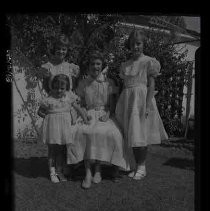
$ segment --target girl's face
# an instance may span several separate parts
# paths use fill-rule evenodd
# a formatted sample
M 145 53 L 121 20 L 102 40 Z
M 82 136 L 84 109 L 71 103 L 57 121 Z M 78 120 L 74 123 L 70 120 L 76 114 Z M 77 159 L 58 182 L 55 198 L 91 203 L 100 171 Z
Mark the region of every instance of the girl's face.
M 67 82 L 64 80 L 58 80 L 54 82 L 53 85 L 53 92 L 57 98 L 60 98 L 64 96 L 66 92 L 67 88 Z
M 67 55 L 67 51 L 68 51 L 67 47 L 63 46 L 58 46 L 55 51 L 55 55 L 59 60 L 63 61 L 66 55 Z
M 131 45 L 130 45 L 133 56 L 136 57 L 140 56 L 143 52 L 143 40 L 142 36 L 137 37 L 139 38 L 133 40 L 131 43 Z
M 94 59 L 90 61 L 89 68 L 89 74 L 92 76 L 90 77 L 97 78 L 99 76 L 102 70 L 102 61 L 99 59 Z

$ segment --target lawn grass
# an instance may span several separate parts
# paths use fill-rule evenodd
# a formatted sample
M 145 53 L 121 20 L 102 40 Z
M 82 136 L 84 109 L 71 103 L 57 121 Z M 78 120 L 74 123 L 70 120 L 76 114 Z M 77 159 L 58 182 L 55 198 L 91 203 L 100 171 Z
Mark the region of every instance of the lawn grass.
M 20 211 L 28 210 L 33 211 L 54 211 L 97 211 L 95 210 L 104 211 L 108 210 L 115 211 L 127 211 L 131 210 L 138 211 L 194 211 L 194 172 L 193 149 L 193 143 L 189 142 L 184 144 L 175 142 L 168 142 L 158 146 L 151 146 L 149 149 L 147 163 L 147 177 L 140 181 L 134 181 L 122 173 L 122 177 L 118 183 L 111 182 L 109 175 L 112 169 L 107 166 L 103 166 L 103 179 L 101 183 L 97 185 L 93 185 L 88 191 L 81 188 L 81 181 L 84 176 L 84 166 L 82 165 L 74 169 L 74 173 L 75 177 L 70 181 L 53 185 L 48 179 L 47 162 L 47 147 L 40 143 L 32 144 L 22 143 L 16 141 L 14 145 L 14 176 L 15 210 Z

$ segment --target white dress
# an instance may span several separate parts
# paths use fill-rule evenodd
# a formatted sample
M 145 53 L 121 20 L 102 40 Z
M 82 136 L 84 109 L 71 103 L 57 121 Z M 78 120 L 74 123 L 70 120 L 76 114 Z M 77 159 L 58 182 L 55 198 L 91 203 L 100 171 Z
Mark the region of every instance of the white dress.
M 45 107 L 48 110 L 49 114 L 45 116 L 41 129 L 42 135 L 42 141 L 47 144 L 57 144 L 61 145 L 66 144 L 73 143 L 73 135 L 71 127 L 71 119 L 70 110 L 72 105 L 75 101 L 75 100 L 74 96 L 70 97 L 70 95 L 66 95 L 65 97 L 58 99 L 51 97 L 44 98 L 41 102 L 41 105 Z
M 161 118 L 157 107 L 155 97 L 152 98 L 152 103 L 150 108 L 150 112 L 146 121 L 147 139 L 147 144 L 160 144 L 161 142 L 161 140 L 167 140 L 168 138 L 168 136 L 166 132 Z
M 70 83 L 70 92 L 72 92 L 72 77 L 77 77 L 79 74 L 80 70 L 79 66 L 72 63 L 65 62 L 61 62 L 63 63 L 56 65 L 54 65 L 50 62 L 48 62 L 44 64 L 40 67 L 47 69 L 52 75 L 53 76 L 60 74 L 64 74 L 64 75 L 68 76 Z M 72 108 L 70 112 L 72 117 L 72 123 L 76 121 L 77 115 L 77 114 L 74 108 Z M 73 93 L 67 93 L 71 95 Z
M 160 70 L 160 66 L 159 62 L 155 59 L 148 56 L 144 55 L 136 61 L 129 60 L 121 65 L 120 76 L 124 81 L 124 88 L 119 98 L 116 108 L 116 118 L 119 124 L 122 129 L 124 134 L 125 144 L 127 148 L 134 147 L 139 147 L 146 146 L 149 144 L 160 144 L 161 140 L 164 136 L 167 136 L 157 109 L 156 103 L 154 97 L 152 100 L 152 104 L 150 108 L 150 112 L 148 118 L 145 118 L 146 107 L 147 85 L 147 80 L 148 76 L 156 77 Z M 165 135 L 162 132 L 164 131 Z
M 72 153 L 71 146 L 67 146 L 67 164 L 77 163 L 83 160 L 88 159 L 98 160 L 106 163 L 115 165 L 125 170 L 129 170 L 129 167 L 126 155 L 123 149 L 123 138 L 122 134 L 115 121 L 109 118 L 107 122 L 99 122 L 99 118 L 106 113 L 105 109 L 108 104 L 110 94 L 114 93 L 115 89 L 113 81 L 108 79 L 104 81 L 99 82 L 90 78 L 85 79 L 80 82 L 77 90 L 77 94 L 85 101 L 88 114 L 92 117 L 91 124 L 89 125 L 78 125 L 77 130 L 75 130 L 74 136 L 75 144 L 77 155 Z

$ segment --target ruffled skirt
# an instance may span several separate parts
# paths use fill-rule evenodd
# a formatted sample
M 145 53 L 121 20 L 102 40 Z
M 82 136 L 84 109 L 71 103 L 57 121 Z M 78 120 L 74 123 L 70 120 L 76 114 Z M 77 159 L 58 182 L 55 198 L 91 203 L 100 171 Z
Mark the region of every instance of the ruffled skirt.
M 70 112 L 66 113 L 60 113 L 48 114 L 43 121 L 42 128 L 42 139 L 44 143 L 49 144 L 57 144 L 61 145 L 71 143 L 73 143 L 73 136 L 71 128 L 71 117 Z

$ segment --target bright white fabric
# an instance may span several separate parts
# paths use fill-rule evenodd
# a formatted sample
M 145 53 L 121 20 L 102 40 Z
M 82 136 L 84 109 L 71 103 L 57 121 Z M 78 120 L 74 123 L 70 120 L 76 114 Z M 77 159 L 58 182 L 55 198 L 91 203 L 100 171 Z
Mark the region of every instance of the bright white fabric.
M 64 75 L 68 76 L 68 77 L 70 81 L 70 94 L 71 96 L 73 92 L 71 91 L 72 89 L 72 77 L 76 77 L 78 76 L 80 71 L 79 66 L 72 63 L 65 62 L 61 62 L 63 63 L 56 65 L 54 65 L 50 62 L 48 62 L 44 64 L 40 67 L 47 69 L 52 75 L 53 76 L 60 74 L 64 74 Z M 72 123 L 76 122 L 77 114 L 74 108 L 71 108 L 70 114 L 71 112 Z
M 116 118 L 119 124 L 122 129 L 124 134 L 125 144 L 129 147 L 139 147 L 146 146 L 149 144 L 159 144 L 162 138 L 166 137 L 167 135 L 163 126 L 162 121 L 159 115 L 156 104 L 155 99 L 153 99 L 149 115 L 147 119 L 145 118 L 146 108 L 147 84 L 147 78 L 150 76 L 156 77 L 160 70 L 160 66 L 159 62 L 155 59 L 145 55 L 144 55 L 136 61 L 129 60 L 121 65 L 120 76 L 124 81 L 124 88 L 119 98 L 116 108 Z
M 41 129 L 43 142 L 49 144 L 62 144 L 73 143 L 73 138 L 71 128 L 71 118 L 70 111 L 72 103 L 76 101 L 73 95 L 70 99 L 69 95 L 66 95 L 66 96 L 60 99 L 56 99 L 51 97 L 44 98 L 41 103 L 41 105 L 45 107 L 50 113 L 44 118 L 43 123 Z
M 109 101 L 109 95 L 113 93 L 114 88 L 114 84 L 111 80 L 107 80 L 99 82 L 90 78 L 81 81 L 78 86 L 77 93 L 80 97 L 84 99 L 86 103 L 86 107 L 92 109 L 88 109 L 88 113 L 92 118 L 90 125 L 77 125 L 77 129 L 75 129 L 74 137 L 75 143 L 75 150 L 77 153 L 77 155 L 73 154 L 72 147 L 67 145 L 67 163 L 70 164 L 79 162 L 86 159 L 90 159 L 102 161 L 106 163 L 113 164 L 125 170 L 129 170 L 129 163 L 127 159 L 127 156 L 124 151 L 123 142 L 123 138 L 119 128 L 116 124 L 116 122 L 110 119 L 106 122 L 102 122 L 98 119 L 107 112 L 102 108 L 106 107 Z M 96 107 L 96 109 L 92 108 Z

